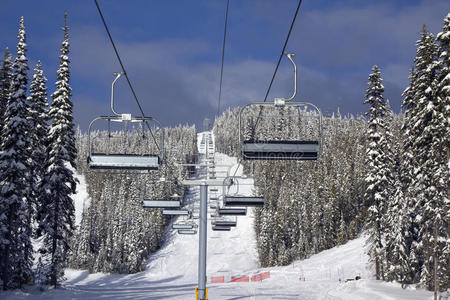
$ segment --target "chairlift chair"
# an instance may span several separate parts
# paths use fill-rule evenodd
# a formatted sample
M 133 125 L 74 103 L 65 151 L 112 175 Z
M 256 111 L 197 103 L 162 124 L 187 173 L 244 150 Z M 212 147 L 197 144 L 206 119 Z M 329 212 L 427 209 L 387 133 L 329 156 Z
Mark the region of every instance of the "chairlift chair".
M 213 231 L 231 231 L 231 227 L 225 226 L 213 225 L 212 228 Z
M 190 213 L 190 211 L 185 209 L 164 209 L 163 211 L 162 209 L 162 214 L 165 215 L 172 216 L 189 215 Z
M 247 209 L 245 208 L 234 208 L 226 207 L 219 207 L 218 210 L 218 216 L 245 216 L 247 212 Z
M 183 230 L 184 229 L 180 229 L 179 231 L 178 229 L 178 234 L 187 235 L 193 235 L 197 234 L 197 230 L 191 229 L 192 230 L 187 229 Z
M 154 208 L 173 209 L 180 208 L 181 206 L 181 201 L 179 200 L 145 200 L 145 198 L 142 202 L 143 209 L 144 208 Z
M 260 207 L 264 205 L 265 203 L 265 198 L 263 197 L 247 196 L 225 196 L 223 202 L 225 207 L 243 207 L 241 206 L 250 207 Z
M 265 196 L 248 196 L 239 194 L 239 180 L 240 176 L 229 176 L 224 179 L 223 196 L 223 204 L 225 208 L 234 207 L 262 207 L 265 203 Z M 229 193 L 229 188 L 233 185 L 237 186 L 235 193 Z M 228 193 L 226 190 L 228 187 Z M 227 182 L 228 186 L 226 187 Z
M 194 227 L 194 225 L 192 224 L 183 224 L 179 223 L 181 224 L 174 223 L 173 225 L 172 223 L 172 229 L 180 229 L 184 230 L 189 229 L 193 229 Z
M 297 92 L 297 68 L 295 63 L 292 58 L 293 54 L 285 54 L 294 66 L 294 94 L 289 98 L 275 98 L 274 103 L 266 102 L 256 102 L 247 104 L 240 109 L 239 116 L 239 145 L 241 158 L 244 160 L 315 160 L 319 159 L 322 152 L 322 142 L 323 138 L 322 131 L 322 116 L 321 112 L 317 106 L 308 102 L 291 102 L 294 98 Z M 288 110 L 298 112 L 298 117 L 301 118 L 301 109 L 312 109 L 309 114 L 317 120 L 317 129 L 313 139 L 305 139 L 299 138 L 278 140 L 269 138 L 259 137 L 255 131 L 262 114 L 263 109 L 274 112 L 287 107 Z M 255 124 L 251 124 L 251 118 L 248 117 L 254 108 L 259 108 L 259 114 Z M 250 138 L 245 134 L 245 126 L 250 124 L 253 125 L 250 134 Z M 275 114 L 273 118 L 279 120 L 283 117 Z M 287 136 L 294 136 L 296 135 L 288 132 Z
M 181 198 L 181 196 L 176 192 L 167 199 L 149 199 L 145 198 L 145 189 L 146 191 L 145 184 L 141 192 L 141 194 L 142 204 L 143 208 L 149 208 L 172 209 L 177 209 L 181 208 L 182 203 Z M 158 182 L 166 182 L 174 184 L 176 186 L 178 186 L 176 181 L 170 181 L 163 177 L 159 178 Z
M 93 119 L 90 123 L 88 129 L 88 152 L 87 163 L 90 170 L 97 172 L 107 172 L 113 170 L 121 170 L 144 171 L 158 170 L 164 159 L 164 135 L 162 131 L 162 127 L 159 121 L 151 117 L 133 117 L 128 113 L 117 113 L 114 109 L 114 84 L 118 80 L 122 73 L 118 73 L 112 84 L 111 91 L 111 109 L 114 115 L 112 116 L 100 116 Z M 149 128 L 148 132 L 151 136 L 152 144 L 153 142 L 160 153 L 144 153 L 145 149 L 141 149 L 143 153 L 131 153 L 115 152 L 108 149 L 99 150 L 94 148 L 95 140 L 92 136 L 92 128 L 93 124 L 101 120 L 107 122 L 108 130 L 107 142 L 109 143 L 113 137 L 110 130 L 111 123 L 120 123 L 126 128 L 128 123 L 138 123 L 142 125 L 142 144 L 146 141 L 150 140 L 150 137 L 145 135 L 144 124 L 145 122 Z M 159 139 L 156 138 L 152 130 L 150 129 L 149 122 L 156 125 L 155 129 L 158 133 Z M 114 148 L 107 145 L 107 148 Z
M 212 220 L 211 223 L 213 225 L 218 226 L 235 227 L 237 226 L 237 221 L 231 220 Z

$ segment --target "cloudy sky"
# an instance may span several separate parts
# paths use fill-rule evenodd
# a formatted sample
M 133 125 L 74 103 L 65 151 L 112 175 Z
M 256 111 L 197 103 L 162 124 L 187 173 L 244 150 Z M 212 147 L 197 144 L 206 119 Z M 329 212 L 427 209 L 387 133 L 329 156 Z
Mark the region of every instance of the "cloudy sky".
M 324 112 L 335 111 L 339 106 L 341 113 L 363 113 L 368 109 L 362 103 L 371 67 L 376 64 L 380 67 L 384 81 L 386 97 L 390 100 L 395 111 L 399 112 L 402 92 L 408 84 L 408 74 L 415 52 L 415 44 L 424 23 L 435 34 L 442 29 L 443 19 L 450 7 L 447 0 L 328 0 L 304 0 L 288 45 L 288 51 L 296 54 L 295 59 L 299 68 L 299 93 L 295 99 L 316 103 Z M 192 124 L 199 126 L 205 117 L 213 118 L 217 109 L 223 30 L 226 0 L 131 0 L 98 0 L 132 82 L 146 114 L 160 120 L 163 125 Z M 84 130 L 92 117 L 109 114 L 110 85 L 114 75 L 120 68 L 97 11 L 93 0 L 41 0 L 2 0 L 0 24 L 0 52 L 7 47 L 15 53 L 19 18 L 23 15 L 25 20 L 30 68 L 33 69 L 38 59 L 42 61 L 50 92 L 54 91 L 60 44 L 62 39 L 63 13 L 67 9 L 70 34 L 71 83 L 73 94 L 75 120 Z M 231 0 L 223 82 L 222 109 L 238 106 L 253 101 L 263 100 L 298 2 L 297 0 Z M 290 95 L 292 87 L 292 66 L 284 59 L 268 99 Z M 138 112 L 125 80 L 121 79 L 117 84 L 117 110 Z

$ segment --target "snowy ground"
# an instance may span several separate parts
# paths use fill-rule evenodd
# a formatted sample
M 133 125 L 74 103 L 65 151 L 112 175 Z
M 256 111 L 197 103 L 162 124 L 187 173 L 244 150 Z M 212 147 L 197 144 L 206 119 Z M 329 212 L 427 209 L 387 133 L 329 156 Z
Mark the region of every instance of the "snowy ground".
M 226 281 L 233 275 L 249 275 L 264 271 L 270 271 L 270 278 L 260 282 L 226 283 L 208 284 L 208 299 L 372 299 L 396 299 L 415 300 L 432 299 L 432 293 L 412 288 L 404 290 L 397 284 L 387 283 L 374 280 L 371 275 L 373 271 L 368 269 L 368 259 L 364 249 L 365 238 L 361 237 L 344 245 L 324 251 L 305 260 L 293 262 L 290 266 L 258 269 L 252 213 L 237 219 L 238 226 L 230 232 L 213 232 L 208 221 L 208 253 L 207 270 L 208 278 L 215 276 L 225 276 Z M 168 229 L 166 241 L 162 249 L 150 257 L 146 271 L 133 275 L 90 274 L 86 271 L 74 270 L 66 270 L 67 280 L 60 289 L 40 293 L 36 288 L 27 292 L 19 291 L 0 292 L 0 299 L 10 300 L 21 299 L 184 299 L 195 299 L 194 290 L 197 284 L 198 235 L 178 235 L 175 230 Z M 236 169 L 236 159 L 216 152 L 214 158 L 216 165 L 235 165 L 231 169 L 232 174 Z M 199 188 L 191 188 L 186 202 L 192 207 L 198 204 Z M 251 194 L 251 179 L 240 180 L 240 193 Z M 228 167 L 216 167 L 217 179 L 225 176 Z M 80 194 L 76 200 L 84 203 L 88 196 L 80 188 Z M 207 146 L 201 148 L 200 141 L 204 133 L 199 133 L 199 153 L 205 153 Z M 344 282 L 360 274 L 361 280 Z M 241 174 L 240 168 L 235 174 Z

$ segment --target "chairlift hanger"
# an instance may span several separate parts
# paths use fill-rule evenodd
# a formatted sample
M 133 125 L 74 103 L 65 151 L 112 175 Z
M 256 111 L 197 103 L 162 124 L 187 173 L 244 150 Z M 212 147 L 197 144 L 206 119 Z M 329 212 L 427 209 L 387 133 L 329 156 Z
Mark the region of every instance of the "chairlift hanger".
M 212 228 L 213 231 L 231 231 L 231 227 L 227 226 L 225 226 L 213 225 Z
M 112 83 L 111 90 L 111 110 L 114 115 L 112 116 L 100 116 L 93 119 L 90 123 L 88 129 L 88 156 L 87 161 L 89 169 L 99 172 L 107 172 L 113 170 L 148 171 L 158 170 L 164 159 L 164 134 L 162 131 L 162 127 L 159 121 L 152 117 L 134 117 L 128 113 L 117 113 L 114 108 L 114 86 L 116 82 L 120 77 L 122 73 L 115 73 L 116 76 Z M 129 122 L 133 123 L 138 122 L 152 122 L 156 124 L 159 129 L 159 144 L 156 140 L 152 132 L 151 133 L 156 146 L 159 150 L 159 154 L 150 154 L 152 153 L 142 154 L 114 153 L 102 153 L 93 151 L 93 139 L 91 139 L 91 130 L 94 123 L 100 120 L 104 120 L 108 122 L 108 139 L 111 138 L 110 129 L 110 122 L 117 122 L 125 125 Z M 144 126 L 142 126 L 143 134 L 143 139 L 145 139 Z
M 255 102 L 244 105 L 240 110 L 239 115 L 239 139 L 240 155 L 243 160 L 316 160 L 320 158 L 322 151 L 323 136 L 322 131 L 322 115 L 320 109 L 314 104 L 307 102 L 292 102 L 297 93 L 297 67 L 293 59 L 294 54 L 285 54 L 294 66 L 294 94 L 288 98 L 275 98 L 273 103 L 267 102 Z M 263 107 L 276 109 L 282 107 L 289 107 L 298 108 L 305 107 L 313 109 L 317 115 L 318 120 L 317 139 L 313 140 L 259 140 L 254 137 L 249 140 L 244 139 L 244 131 L 243 116 L 245 112 L 250 110 L 253 107 Z

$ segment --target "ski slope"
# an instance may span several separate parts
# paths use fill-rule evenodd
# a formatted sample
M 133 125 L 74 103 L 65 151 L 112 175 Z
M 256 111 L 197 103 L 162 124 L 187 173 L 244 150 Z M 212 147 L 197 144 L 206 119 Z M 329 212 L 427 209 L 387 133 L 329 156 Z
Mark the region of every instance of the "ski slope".
M 237 226 L 229 232 L 212 231 L 210 221 L 208 225 L 207 274 L 209 279 L 215 276 L 224 276 L 226 283 L 208 283 L 208 299 L 351 299 L 359 300 L 372 299 L 396 299 L 414 300 L 433 299 L 431 292 L 410 288 L 403 290 L 398 284 L 381 282 L 373 279 L 365 248 L 365 237 L 361 237 L 338 247 L 324 251 L 304 260 L 295 261 L 291 265 L 282 267 L 258 268 L 256 244 L 253 228 L 253 217 L 251 208 L 248 215 L 238 217 Z M 67 281 L 58 289 L 41 292 L 36 287 L 26 291 L 16 291 L 0 292 L 0 299 L 10 300 L 23 299 L 81 299 L 85 300 L 104 299 L 196 299 L 194 290 L 197 285 L 198 235 L 180 235 L 169 227 L 166 233 L 165 242 L 161 249 L 149 258 L 146 270 L 137 274 L 125 275 L 96 273 L 91 275 L 87 271 L 66 269 Z M 223 178 L 228 173 L 242 175 L 242 168 L 237 169 L 236 159 L 219 153 L 214 153 L 217 179 Z M 270 278 L 257 282 L 228 282 L 232 276 L 257 274 L 259 272 L 270 272 Z M 192 187 L 185 200 L 186 206 L 193 208 L 198 205 L 199 187 Z M 239 193 L 251 195 L 252 190 L 252 179 L 241 179 Z M 203 147 L 200 142 L 207 132 L 198 135 L 200 158 L 204 159 L 209 149 L 207 145 Z M 88 195 L 81 189 L 76 201 L 86 201 Z M 358 274 L 362 280 L 344 282 L 348 279 L 354 279 Z

